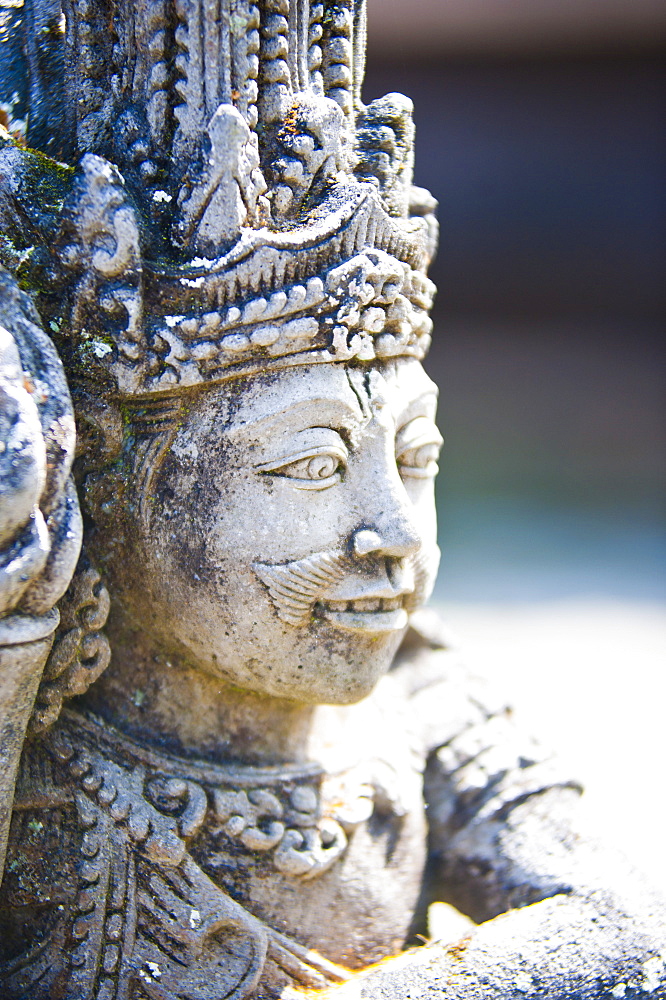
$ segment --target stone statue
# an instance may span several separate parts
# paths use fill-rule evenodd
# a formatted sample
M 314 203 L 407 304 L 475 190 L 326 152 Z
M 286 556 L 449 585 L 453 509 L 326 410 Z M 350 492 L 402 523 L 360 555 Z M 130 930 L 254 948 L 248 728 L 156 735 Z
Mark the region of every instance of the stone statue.
M 433 482 L 441 439 L 434 422 L 436 389 L 420 365 L 430 343 L 433 287 L 425 272 L 437 243 L 434 200 L 414 184 L 411 102 L 395 93 L 365 106 L 361 101 L 365 38 L 365 0 L 63 0 L 27 0 L 3 7 L 3 62 L 17 109 L 25 90 L 27 135 L 8 116 L 0 140 L 0 695 L 0 866 L 0 976 L 2 1000 L 265 1000 L 319 991 L 330 997 L 666 997 L 666 934 L 661 905 L 619 862 L 610 863 L 577 834 L 573 817 L 580 787 L 548 753 L 518 731 L 506 706 L 470 675 L 436 619 L 423 611 L 437 568 Z M 469 916 L 439 942 L 402 952 L 426 927 L 426 910 L 437 900 Z

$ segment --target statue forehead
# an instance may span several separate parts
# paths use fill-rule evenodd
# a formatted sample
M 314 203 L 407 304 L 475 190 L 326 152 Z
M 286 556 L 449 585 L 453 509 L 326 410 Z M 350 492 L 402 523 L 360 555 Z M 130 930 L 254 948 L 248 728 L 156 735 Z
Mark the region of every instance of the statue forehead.
M 397 359 L 391 362 L 369 366 L 351 366 L 340 364 L 322 364 L 288 369 L 270 374 L 264 373 L 237 380 L 203 394 L 203 409 L 213 413 L 223 413 L 227 431 L 240 430 L 277 418 L 287 422 L 299 415 L 307 415 L 323 423 L 344 414 L 353 421 L 362 422 L 376 404 L 386 404 L 395 415 L 411 408 L 416 401 L 422 403 L 428 415 L 434 416 L 438 389 L 417 359 Z

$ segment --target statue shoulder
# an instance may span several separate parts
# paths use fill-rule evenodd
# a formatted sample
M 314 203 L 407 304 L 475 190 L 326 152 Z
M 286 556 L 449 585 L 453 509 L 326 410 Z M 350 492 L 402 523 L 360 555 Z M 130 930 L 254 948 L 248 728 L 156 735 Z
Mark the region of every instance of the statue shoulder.
M 189 852 L 209 815 L 208 790 L 196 779 L 174 775 L 169 769 L 169 760 L 140 760 L 131 755 L 130 744 L 105 727 L 98 727 L 68 711 L 44 737 L 29 742 L 22 757 L 14 807 L 6 876 L 0 899 L 3 927 L 0 972 L 3 1000 L 31 995 L 34 1000 L 49 1000 L 58 995 L 77 1000 L 101 997 L 128 1000 L 138 997 L 188 997 L 197 1000 L 220 996 L 242 1000 L 256 995 L 257 989 L 276 997 L 286 983 L 319 988 L 346 978 L 344 971 L 258 919 L 210 878 Z
M 62 996 L 85 1000 L 102 996 L 124 1000 L 152 994 L 150 986 L 159 987 L 158 996 L 213 996 L 249 997 L 263 972 L 267 949 L 267 933 L 257 919 L 213 884 L 189 855 L 176 818 L 152 805 L 145 792 L 143 771 L 74 743 L 59 725 L 45 738 L 27 747 L 21 760 L 0 908 L 1 917 L 0 981 L 5 1000 L 31 995 L 36 1000 Z
M 0 894 L 0 980 L 2 996 L 8 998 L 30 995 L 37 1000 L 48 1000 L 57 994 L 56 985 L 62 974 L 62 956 L 66 954 L 66 943 L 76 900 L 82 841 L 75 800 L 75 789 L 67 773 L 59 767 L 41 742 L 27 742 L 23 750 L 18 770 L 8 838 L 5 869 Z

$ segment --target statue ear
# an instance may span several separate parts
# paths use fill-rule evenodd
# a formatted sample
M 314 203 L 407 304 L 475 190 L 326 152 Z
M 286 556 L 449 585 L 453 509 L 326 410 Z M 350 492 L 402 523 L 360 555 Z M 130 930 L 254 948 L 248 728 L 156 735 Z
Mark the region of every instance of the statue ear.
M 95 397 L 82 389 L 72 393 L 75 410 L 77 435 L 76 446 L 76 471 L 83 475 L 92 471 L 99 471 L 115 463 L 122 453 L 123 439 L 123 420 L 120 407 L 112 402 Z
M 122 455 L 124 434 L 123 417 L 120 407 L 113 402 L 91 396 L 85 390 L 77 389 L 73 394 L 77 426 L 76 456 L 74 469 L 81 501 L 92 520 L 100 526 L 112 516 L 117 516 L 118 502 L 122 500 L 125 491 L 126 481 L 120 461 Z

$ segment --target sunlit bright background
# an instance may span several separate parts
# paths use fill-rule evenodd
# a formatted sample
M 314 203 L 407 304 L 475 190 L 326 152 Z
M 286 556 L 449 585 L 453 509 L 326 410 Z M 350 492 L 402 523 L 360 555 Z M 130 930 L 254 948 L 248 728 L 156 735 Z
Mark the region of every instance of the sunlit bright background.
M 440 287 L 430 371 L 441 386 L 441 426 L 446 442 L 439 483 L 440 542 L 444 556 L 435 599 L 481 670 L 499 677 L 533 730 L 568 756 L 588 785 L 587 810 L 609 839 L 621 845 L 666 890 L 664 771 L 666 764 L 666 432 L 663 322 L 666 311 L 666 142 L 663 126 L 665 3 L 641 0 L 369 0 L 370 46 L 365 100 L 399 89 L 416 101 L 417 183 L 429 187 L 440 201 L 441 250 L 432 274 Z

